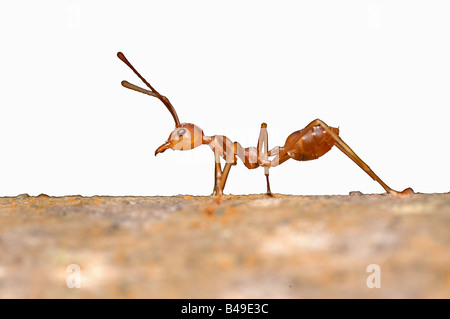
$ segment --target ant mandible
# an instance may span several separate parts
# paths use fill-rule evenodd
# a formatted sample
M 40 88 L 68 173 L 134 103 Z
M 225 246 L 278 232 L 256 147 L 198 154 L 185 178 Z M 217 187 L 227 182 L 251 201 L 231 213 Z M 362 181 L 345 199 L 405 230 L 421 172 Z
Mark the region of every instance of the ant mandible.
M 204 144 L 210 146 L 215 155 L 215 183 L 212 195 L 222 195 L 231 166 L 236 165 L 238 157 L 248 169 L 263 167 L 266 178 L 267 188 L 267 194 L 272 196 L 269 180 L 269 168 L 277 166 L 292 158 L 298 161 L 314 160 L 322 156 L 330 150 L 334 145 L 338 148 L 368 174 L 371 178 L 379 183 L 387 193 L 399 196 L 414 194 L 413 190 L 408 188 L 401 192 L 397 192 L 385 184 L 372 170 L 339 136 L 339 129 L 329 126 L 319 119 L 314 120 L 303 129 L 294 132 L 288 136 L 284 145 L 268 150 L 268 140 L 267 125 L 262 122 L 257 147 L 244 148 L 237 142 L 233 142 L 225 136 L 218 135 L 206 136 L 198 126 L 188 123 L 180 123 L 177 113 L 167 97 L 161 95 L 145 80 L 126 58 L 122 52 L 117 52 L 118 56 L 143 82 L 150 90 L 144 89 L 125 81 L 120 82 L 125 87 L 158 98 L 167 107 L 175 122 L 175 128 L 171 133 L 167 141 L 155 150 L 155 156 L 168 149 L 177 150 L 190 150 Z M 220 158 L 224 159 L 226 163 L 222 170 Z

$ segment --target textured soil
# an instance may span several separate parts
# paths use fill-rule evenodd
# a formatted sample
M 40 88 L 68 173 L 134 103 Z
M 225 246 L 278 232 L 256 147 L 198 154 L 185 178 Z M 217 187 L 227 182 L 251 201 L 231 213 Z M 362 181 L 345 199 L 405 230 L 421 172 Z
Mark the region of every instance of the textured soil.
M 271 198 L 264 195 L 224 196 L 221 202 L 209 197 L 176 196 L 172 197 L 59 197 L 19 195 L 13 198 L 0 198 L 0 298 L 242 298 L 432 298 L 450 298 L 450 194 L 416 194 L 403 199 L 385 195 L 364 195 L 356 193 L 348 196 L 293 196 L 277 195 Z M 381 272 L 381 288 L 368 288 L 366 281 L 370 274 L 366 268 L 371 264 L 379 264 Z M 81 288 L 68 288 L 66 282 L 68 276 L 67 267 L 72 264 L 80 265 Z

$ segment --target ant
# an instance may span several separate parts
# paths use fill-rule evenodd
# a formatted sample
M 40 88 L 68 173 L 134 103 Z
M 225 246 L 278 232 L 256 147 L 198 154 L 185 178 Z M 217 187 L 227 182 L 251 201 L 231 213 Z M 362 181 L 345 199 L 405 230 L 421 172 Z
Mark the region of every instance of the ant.
M 150 90 L 144 89 L 126 81 L 120 83 L 125 87 L 157 98 L 167 107 L 175 122 L 175 128 L 171 133 L 167 141 L 156 149 L 155 156 L 168 149 L 177 150 L 190 150 L 204 144 L 210 146 L 215 155 L 215 181 L 212 195 L 222 196 L 229 172 L 232 166 L 237 164 L 238 157 L 248 169 L 254 169 L 263 166 L 267 185 L 267 195 L 272 196 L 269 180 L 269 168 L 277 166 L 290 159 L 305 161 L 317 159 L 329 151 L 334 145 L 338 148 L 368 174 L 371 178 L 379 183 L 387 193 L 398 196 L 414 194 L 412 189 L 408 188 L 401 192 L 397 192 L 385 184 L 371 169 L 339 136 L 339 129 L 329 126 L 319 119 L 314 120 L 303 129 L 294 132 L 288 136 L 284 145 L 268 150 L 268 141 L 267 124 L 262 122 L 257 147 L 244 148 L 237 142 L 233 142 L 225 136 L 218 135 L 206 136 L 198 126 L 190 123 L 180 123 L 177 113 L 167 97 L 161 95 L 143 78 L 127 59 L 122 52 L 117 52 L 118 56 L 143 82 Z M 226 162 L 222 170 L 220 158 Z

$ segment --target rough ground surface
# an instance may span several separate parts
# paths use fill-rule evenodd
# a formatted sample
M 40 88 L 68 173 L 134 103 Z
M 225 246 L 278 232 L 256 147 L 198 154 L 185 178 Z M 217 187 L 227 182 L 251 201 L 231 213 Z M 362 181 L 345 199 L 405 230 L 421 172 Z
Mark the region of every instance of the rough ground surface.
M 270 198 L 263 195 L 241 196 L 224 196 L 220 204 L 210 197 L 177 196 L 173 197 L 85 197 L 75 196 L 58 198 L 42 195 L 34 198 L 24 194 L 14 198 L 0 198 L 0 297 L 77 298 L 123 297 L 176 298 L 300 298 L 333 297 L 381 298 L 427 297 L 450 298 L 450 193 L 425 195 L 419 194 L 401 199 L 384 195 L 321 196 L 277 196 Z M 78 264 L 81 270 L 81 289 L 69 289 L 66 284 L 69 264 Z M 381 268 L 381 288 L 368 288 L 366 284 L 369 264 L 378 264 Z

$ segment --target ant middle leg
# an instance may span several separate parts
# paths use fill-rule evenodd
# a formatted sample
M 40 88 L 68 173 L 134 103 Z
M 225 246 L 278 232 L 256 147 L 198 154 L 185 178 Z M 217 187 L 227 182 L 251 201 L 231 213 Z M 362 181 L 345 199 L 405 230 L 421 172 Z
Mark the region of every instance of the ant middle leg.
M 258 162 L 263 161 L 268 161 L 269 152 L 268 149 L 268 138 L 267 125 L 266 123 L 262 123 L 259 137 L 257 145 L 258 157 Z M 273 196 L 271 192 L 269 178 L 269 170 L 270 166 L 265 166 L 264 168 L 265 178 L 266 176 L 267 195 L 272 196 Z

